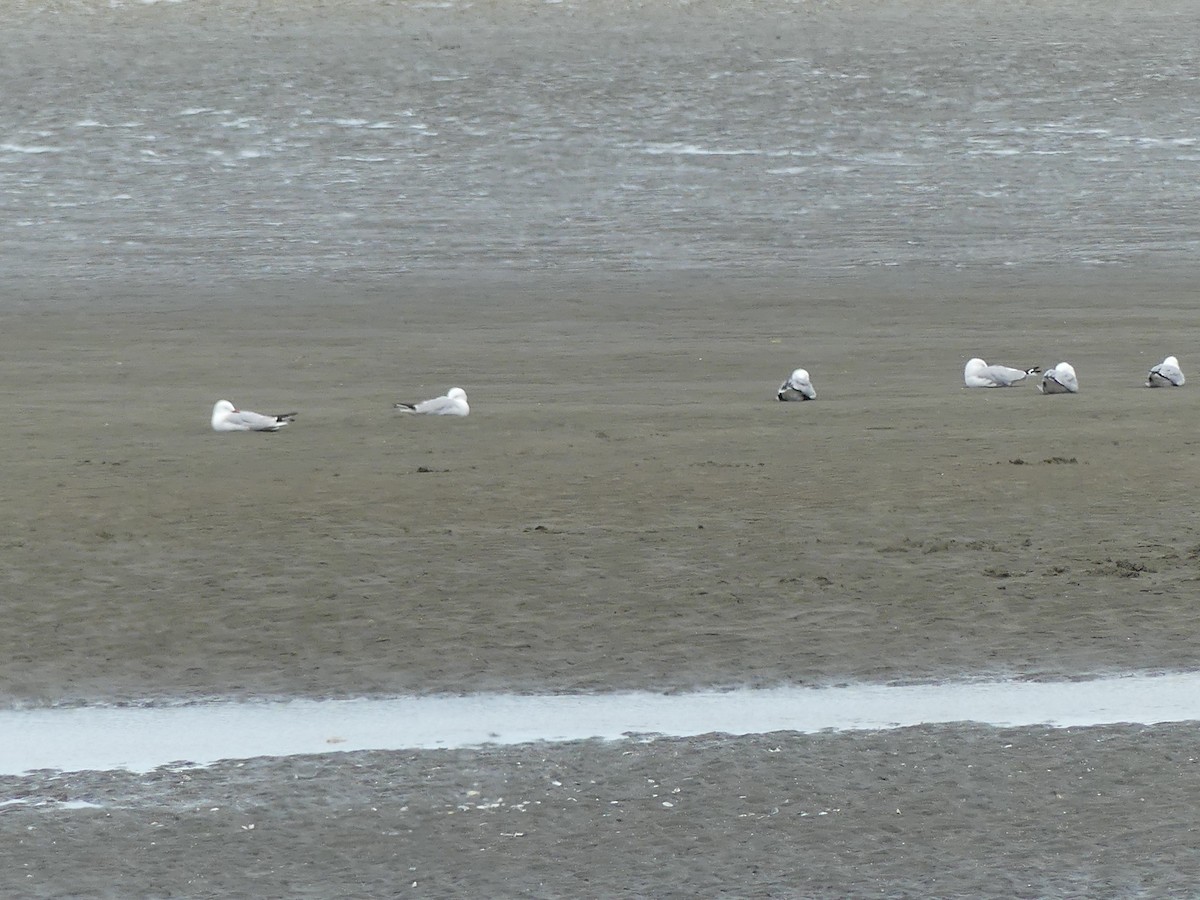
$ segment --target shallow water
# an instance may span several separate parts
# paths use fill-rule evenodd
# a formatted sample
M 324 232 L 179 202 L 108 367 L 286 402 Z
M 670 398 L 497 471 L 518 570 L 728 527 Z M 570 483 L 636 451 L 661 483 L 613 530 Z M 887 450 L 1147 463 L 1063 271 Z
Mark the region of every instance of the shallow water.
M 810 7 L 780 2 L 739 3 L 737 14 L 701 2 L 661 12 L 620 3 L 340 5 L 337 14 L 296 4 L 267 16 L 234 4 L 123 4 L 85 1 L 9 23 L 0 66 L 0 241 L 8 275 L 106 276 L 124 274 L 389 278 L 414 269 L 601 270 L 806 268 L 807 273 L 916 264 L 949 269 L 1057 264 L 1116 267 L 1195 255 L 1197 242 L 1200 95 L 1194 9 L 1174 3 L 1136 14 L 1087 1 L 1044 8 L 958 3 Z
M 776 732 L 869 731 L 938 723 L 969 722 L 995 726 L 1088 726 L 1118 723 L 1157 723 L 1200 720 L 1200 672 L 1063 682 L 982 682 L 898 686 L 858 685 L 824 689 L 788 687 L 774 689 L 666 694 L 639 692 L 585 695 L 497 695 L 431 696 L 348 701 L 293 701 L 277 703 L 216 703 L 177 707 L 41 709 L 0 711 L 0 732 L 7 736 L 0 748 L 0 774 L 18 774 L 37 769 L 148 771 L 163 765 L 200 766 L 220 760 L 364 750 L 408 750 L 620 738 L 636 735 L 692 736 L 717 732 L 737 735 Z

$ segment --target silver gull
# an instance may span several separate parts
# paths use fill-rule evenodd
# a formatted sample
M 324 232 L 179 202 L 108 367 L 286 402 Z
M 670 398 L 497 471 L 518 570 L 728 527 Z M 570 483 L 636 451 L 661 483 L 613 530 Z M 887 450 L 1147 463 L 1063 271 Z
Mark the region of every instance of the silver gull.
M 467 416 L 470 410 L 465 391 L 458 387 L 452 387 L 446 395 L 415 403 L 396 403 L 393 407 L 403 412 L 419 414 L 440 415 Z
M 1040 367 L 1032 367 L 1024 370 L 1001 365 L 989 365 L 981 358 L 972 358 L 967 363 L 964 370 L 964 382 L 967 387 L 978 388 L 991 388 L 1012 386 L 1021 383 L 1027 376 L 1041 373 Z
M 803 367 L 794 370 L 778 389 L 777 396 L 779 401 L 790 401 L 795 400 L 802 401 L 816 399 L 816 392 L 808 372 Z
M 1039 391 L 1046 394 L 1077 393 L 1079 388 L 1076 373 L 1072 365 L 1066 362 L 1061 362 L 1043 374 L 1041 381 L 1038 385 Z
M 294 412 L 275 415 L 265 415 L 250 411 L 237 409 L 233 403 L 227 400 L 220 400 L 213 407 L 211 425 L 214 431 L 221 432 L 246 431 L 276 431 L 291 423 L 298 414 Z
M 1146 387 L 1160 387 L 1183 386 L 1185 382 L 1185 377 L 1179 365 L 1178 359 L 1174 356 L 1168 356 L 1163 361 L 1149 370 Z

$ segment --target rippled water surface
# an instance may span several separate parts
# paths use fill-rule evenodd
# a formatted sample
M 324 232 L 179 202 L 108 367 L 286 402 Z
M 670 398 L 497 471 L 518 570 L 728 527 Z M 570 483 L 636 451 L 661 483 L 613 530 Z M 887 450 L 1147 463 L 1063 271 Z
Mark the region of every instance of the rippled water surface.
M 1200 52 L 1194 39 L 1200 11 L 1181 3 L 1142 8 L 1087 2 L 1040 5 L 943 3 L 849 4 L 762 2 L 722 9 L 706 3 L 641 7 L 610 2 L 292 5 L 264 9 L 244 4 L 88 2 L 9 10 L 0 63 L 0 248 L 8 275 L 113 276 L 137 271 L 210 277 L 283 274 L 366 277 L 451 268 L 598 270 L 789 268 L 831 272 L 858 266 L 996 267 L 1040 263 L 1118 266 L 1189 257 L 1198 247 Z

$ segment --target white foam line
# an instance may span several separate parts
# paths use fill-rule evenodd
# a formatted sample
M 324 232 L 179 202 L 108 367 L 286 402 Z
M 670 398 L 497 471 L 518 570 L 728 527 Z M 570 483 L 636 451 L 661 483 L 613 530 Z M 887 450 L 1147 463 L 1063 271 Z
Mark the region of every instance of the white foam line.
M 401 750 L 621 738 L 635 733 L 681 737 L 712 733 L 743 734 L 887 729 L 925 724 L 967 722 L 996 726 L 1088 726 L 1119 723 L 1156 723 L 1200 720 L 1200 673 L 1162 675 L 1138 675 L 1069 682 L 977 682 L 901 686 L 855 685 L 825 689 L 792 687 L 670 694 L 642 692 L 582 695 L 504 695 L 432 696 L 363 700 L 214 703 L 185 706 L 132 708 L 90 707 L 0 711 L 0 774 L 14 775 L 37 769 L 149 771 L 162 765 L 207 765 L 219 760 L 363 750 Z

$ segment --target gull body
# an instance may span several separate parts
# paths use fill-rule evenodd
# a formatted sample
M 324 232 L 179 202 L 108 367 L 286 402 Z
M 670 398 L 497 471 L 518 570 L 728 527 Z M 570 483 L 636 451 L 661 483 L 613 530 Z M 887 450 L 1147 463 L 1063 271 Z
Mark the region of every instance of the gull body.
M 1179 365 L 1178 359 L 1174 356 L 1168 356 L 1160 363 L 1149 370 L 1146 387 L 1160 387 L 1183 386 L 1185 382 L 1185 377 Z
M 790 401 L 795 400 L 802 401 L 816 399 L 816 392 L 806 369 L 798 368 L 793 371 L 787 380 L 782 383 L 777 392 L 777 398 L 781 401 Z
M 1076 373 L 1072 365 L 1066 362 L 1061 362 L 1054 367 L 1044 373 L 1038 387 L 1041 392 L 1046 394 L 1077 393 L 1079 388 Z
M 244 431 L 276 431 L 291 423 L 298 414 L 294 412 L 275 415 L 265 415 L 250 411 L 237 409 L 233 403 L 227 400 L 220 400 L 213 407 L 211 425 L 214 431 L 221 432 Z
M 967 363 L 964 369 L 964 380 L 965 386 L 975 388 L 985 388 L 1008 387 L 1018 384 L 1031 375 L 1041 373 L 1040 367 L 1032 367 L 1024 370 L 1001 365 L 989 365 L 981 358 L 972 358 Z
M 446 395 L 415 403 L 396 403 L 393 407 L 403 412 L 418 414 L 439 415 L 468 416 L 470 409 L 465 391 L 458 387 L 452 387 Z

